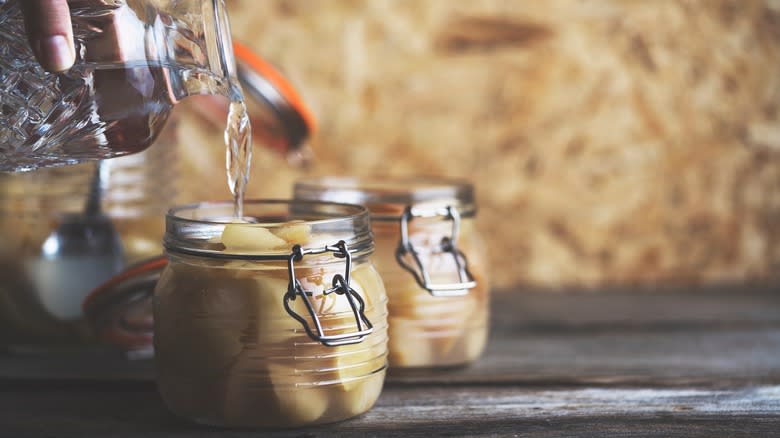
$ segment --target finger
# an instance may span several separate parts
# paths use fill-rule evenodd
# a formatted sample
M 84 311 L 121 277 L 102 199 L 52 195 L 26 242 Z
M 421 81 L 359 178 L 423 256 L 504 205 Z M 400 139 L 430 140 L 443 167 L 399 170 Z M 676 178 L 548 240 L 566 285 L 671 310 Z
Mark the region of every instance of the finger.
M 75 49 L 73 41 L 73 32 L 67 0 L 24 0 L 20 2 L 25 20 L 25 26 L 30 44 L 37 59 L 45 70 L 52 72 L 60 72 L 69 69 L 75 61 Z

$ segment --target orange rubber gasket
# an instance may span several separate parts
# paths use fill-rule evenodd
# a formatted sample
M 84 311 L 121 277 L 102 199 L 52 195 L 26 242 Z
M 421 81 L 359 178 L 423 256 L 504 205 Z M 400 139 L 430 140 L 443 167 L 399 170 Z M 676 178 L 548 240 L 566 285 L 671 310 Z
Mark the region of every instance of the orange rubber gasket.
M 311 133 L 316 132 L 317 126 L 314 116 L 290 82 L 269 63 L 256 54 L 246 46 L 234 40 L 233 47 L 235 56 L 244 62 L 255 71 L 266 79 L 281 93 L 283 98 L 298 112 L 306 124 Z
M 110 289 L 128 279 L 146 272 L 165 267 L 168 263 L 167 257 L 160 256 L 134 266 L 118 274 L 99 286 L 87 295 L 82 305 L 82 309 L 85 315 L 89 313 L 88 310 L 91 306 L 93 301 L 105 291 Z

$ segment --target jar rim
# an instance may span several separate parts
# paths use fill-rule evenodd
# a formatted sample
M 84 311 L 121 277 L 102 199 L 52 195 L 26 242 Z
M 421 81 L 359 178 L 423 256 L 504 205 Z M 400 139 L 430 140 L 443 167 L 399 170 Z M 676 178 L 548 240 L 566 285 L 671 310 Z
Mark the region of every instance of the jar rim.
M 214 238 L 221 238 L 226 225 L 251 228 L 263 228 L 273 231 L 305 225 L 310 227 L 311 241 L 296 243 L 305 249 L 313 249 L 325 244 L 333 245 L 343 240 L 354 255 L 370 254 L 373 250 L 373 239 L 370 229 L 368 208 L 360 205 L 313 200 L 275 199 L 250 199 L 244 201 L 244 218 L 248 222 L 233 222 L 233 201 L 211 201 L 188 204 L 171 208 L 166 215 L 166 231 L 163 243 L 167 252 L 183 253 L 191 255 L 253 260 L 276 260 L 288 258 L 293 244 L 262 250 L 242 249 L 214 248 L 222 242 Z
M 418 177 L 383 177 L 379 176 L 357 177 L 323 176 L 298 179 L 294 186 L 294 198 L 304 200 L 317 200 L 364 205 L 368 208 L 372 220 L 399 220 L 406 207 L 426 207 L 437 208 L 445 206 L 457 207 L 462 217 L 473 217 L 476 213 L 473 184 L 467 180 L 455 178 L 426 176 Z
M 294 204 L 305 205 L 303 204 L 314 205 L 331 206 L 338 209 L 352 212 L 335 217 L 304 221 L 308 224 L 317 224 L 335 221 L 340 221 L 357 218 L 368 214 L 368 209 L 364 206 L 350 203 L 314 200 L 284 199 L 246 199 L 243 203 L 245 210 L 251 211 L 253 206 L 268 205 L 290 205 Z M 208 201 L 191 203 L 173 207 L 169 209 L 166 215 L 166 219 L 194 223 L 210 224 L 219 223 L 231 223 L 233 216 L 223 216 L 217 217 L 220 221 L 212 219 L 196 219 L 183 217 L 179 214 L 185 211 L 195 211 L 213 208 L 228 209 L 232 211 L 234 202 L 225 200 L 226 201 Z M 279 224 L 282 222 L 249 222 L 245 225 L 274 225 Z

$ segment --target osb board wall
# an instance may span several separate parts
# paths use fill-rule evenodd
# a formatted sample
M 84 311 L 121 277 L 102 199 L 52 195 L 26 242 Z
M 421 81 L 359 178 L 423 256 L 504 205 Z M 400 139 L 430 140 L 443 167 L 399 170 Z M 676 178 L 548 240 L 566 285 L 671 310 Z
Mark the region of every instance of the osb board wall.
M 444 175 L 471 178 L 477 186 L 480 226 L 489 244 L 496 286 L 521 284 L 540 287 L 678 284 L 772 280 L 780 257 L 780 1 L 570 0 L 535 2 L 487 0 L 454 1 L 446 0 L 227 0 L 235 36 L 277 65 L 299 88 L 319 119 L 320 129 L 312 144 L 318 157 L 310 169 L 294 169 L 268 151 L 256 151 L 249 196 L 289 196 L 292 182 L 301 175 L 355 174 Z M 206 125 L 184 104 L 178 129 L 184 149 L 185 198 L 225 198 L 228 192 L 222 178 L 224 152 L 220 130 Z

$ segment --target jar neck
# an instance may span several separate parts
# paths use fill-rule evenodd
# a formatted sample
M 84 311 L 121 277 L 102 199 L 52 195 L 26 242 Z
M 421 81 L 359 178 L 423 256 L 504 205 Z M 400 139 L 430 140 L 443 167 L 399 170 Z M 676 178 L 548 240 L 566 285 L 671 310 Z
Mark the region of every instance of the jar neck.
M 221 259 L 233 259 L 278 261 L 288 260 L 297 244 L 308 254 L 307 259 L 314 260 L 334 257 L 328 247 L 334 248 L 342 240 L 355 260 L 373 253 L 373 240 L 370 228 L 368 211 L 362 206 L 322 202 L 267 200 L 254 200 L 244 202 L 245 222 L 237 223 L 233 220 L 233 206 L 231 202 L 193 204 L 171 210 L 166 217 L 166 231 L 163 243 L 167 253 Z M 228 225 L 235 234 L 248 237 L 238 245 L 227 245 L 222 242 Z M 250 240 L 259 238 L 266 236 L 263 242 Z

